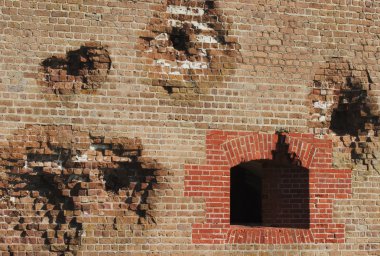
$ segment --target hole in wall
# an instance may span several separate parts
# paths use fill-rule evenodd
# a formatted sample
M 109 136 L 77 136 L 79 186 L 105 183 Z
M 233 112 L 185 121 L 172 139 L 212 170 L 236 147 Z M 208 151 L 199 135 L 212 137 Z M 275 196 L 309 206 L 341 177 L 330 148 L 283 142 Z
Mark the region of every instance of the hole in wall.
M 110 219 L 116 216 L 126 215 L 125 226 L 118 225 L 115 229 L 125 228 L 130 225 L 142 224 L 141 229 L 147 228 L 152 224 L 156 223 L 155 216 L 152 211 L 156 198 L 155 191 L 160 185 L 157 177 L 166 173 L 156 161 L 142 156 L 142 145 L 140 139 L 120 138 L 106 138 L 102 136 L 93 136 L 86 132 L 80 132 L 69 126 L 41 125 L 33 125 L 25 129 L 20 130 L 10 139 L 8 147 L 3 149 L 4 154 L 0 155 L 2 166 L 8 167 L 2 176 L 3 185 L 1 199 L 15 198 L 15 207 L 20 210 L 20 217 L 8 224 L 12 227 L 23 228 L 27 224 L 31 231 L 37 230 L 32 224 L 38 227 L 45 244 L 51 246 L 57 244 L 56 237 L 65 233 L 64 238 L 60 243 L 62 251 L 75 253 L 76 249 L 75 245 L 80 244 L 83 230 L 81 214 L 98 214 L 98 209 L 102 209 L 105 203 L 114 207 L 115 211 L 108 212 Z M 28 199 L 30 210 L 26 211 L 22 210 L 19 203 L 24 204 L 24 198 Z M 93 200 L 90 205 L 86 200 L 78 200 L 78 197 Z M 29 145 L 21 148 L 20 145 Z M 97 201 L 98 195 L 101 199 Z
M 310 98 L 312 103 L 311 116 L 313 120 L 309 121 L 309 127 L 315 129 L 315 133 L 325 134 L 331 131 L 340 136 L 349 135 L 354 136 L 367 135 L 369 130 L 375 130 L 378 119 L 378 115 L 372 114 L 378 110 L 376 104 L 372 103 L 369 94 L 373 82 L 369 74 L 369 71 L 361 66 L 356 66 L 341 58 L 333 58 L 319 68 L 316 72 L 313 89 Z
M 43 67 L 46 85 L 57 94 L 68 94 L 77 93 L 83 90 L 95 89 L 99 88 L 102 83 L 105 82 L 112 63 L 111 59 L 107 50 L 100 43 L 92 42 L 84 45 L 77 50 L 69 51 L 63 56 L 53 56 L 44 60 L 41 64 Z
M 173 92 L 173 87 L 169 86 L 163 86 L 164 90 L 166 90 L 168 94 L 172 94 Z
M 363 65 L 353 64 L 343 58 L 335 57 L 320 65 L 315 74 L 312 93 L 310 95 L 312 106 L 310 109 L 311 117 L 309 121 L 308 126 L 313 129 L 315 134 L 330 134 L 333 136 L 337 135 L 337 138 L 333 137 L 334 143 L 334 153 L 339 157 L 334 157 L 334 165 L 344 168 L 352 168 L 354 164 L 361 164 L 365 165 L 367 170 L 378 169 L 376 153 L 380 126 L 379 119 L 379 108 L 373 93 L 374 82 L 370 75 L 370 71 Z M 347 155 L 342 158 L 342 154 Z M 345 160 L 350 158 L 352 161 Z
M 215 9 L 215 2 L 213 1 L 205 1 L 205 5 L 206 9 Z
M 362 89 L 360 82 L 353 82 L 353 79 L 349 77 L 347 80 L 347 88 L 340 90 L 338 102 L 337 107 L 333 109 L 331 118 L 330 129 L 338 135 L 344 135 L 348 134 L 353 136 L 366 135 L 368 130 L 374 128 L 372 124 L 374 124 L 378 122 L 379 117 L 372 115 L 369 106 L 367 105 L 368 99 L 367 90 Z
M 243 61 L 239 50 L 241 48 L 236 37 L 229 34 L 232 23 L 218 7 L 215 1 L 210 0 L 201 2 L 189 0 L 191 1 L 168 1 L 166 4 L 166 11 L 162 11 L 156 12 L 154 17 L 149 24 L 149 29 L 140 35 L 141 43 L 137 47 L 141 54 L 141 56 L 145 56 L 154 60 L 155 65 L 150 67 L 152 69 L 149 73 L 152 77 L 152 86 L 167 86 L 159 82 L 160 80 L 175 81 L 170 86 L 176 89 L 171 91 L 166 88 L 159 90 L 166 93 L 176 100 L 191 99 L 196 99 L 198 94 L 202 92 L 204 87 L 206 89 L 213 86 L 215 80 L 214 76 L 220 76 L 223 80 L 223 77 L 233 73 L 236 68 L 236 63 Z M 176 86 L 181 82 L 189 82 L 188 86 Z
M 272 160 L 258 160 L 241 164 L 231 168 L 230 224 L 234 225 L 297 228 L 309 228 L 310 223 L 309 194 L 309 175 L 307 169 L 297 166 L 279 166 Z
M 258 226 L 262 225 L 262 180 L 254 171 L 250 169 L 246 169 L 241 166 L 236 166 L 231 169 L 231 212 L 231 225 L 241 225 Z
M 172 45 L 174 48 L 175 49 L 179 51 L 184 51 L 187 53 L 188 53 L 189 43 L 190 41 L 189 36 L 185 28 L 183 28 L 173 27 L 171 32 L 169 36 L 169 40 L 170 40 Z
M 309 203 L 310 199 L 309 190 L 309 170 L 301 166 L 302 164 L 294 153 L 288 153 L 290 147 L 286 142 L 286 135 L 278 132 L 278 140 L 276 145 L 276 149 L 272 151 L 273 160 L 259 160 L 244 162 L 232 168 L 231 169 L 230 190 L 231 194 L 230 199 L 230 223 L 233 225 L 256 226 L 278 227 L 291 228 L 309 228 L 310 224 L 310 214 Z

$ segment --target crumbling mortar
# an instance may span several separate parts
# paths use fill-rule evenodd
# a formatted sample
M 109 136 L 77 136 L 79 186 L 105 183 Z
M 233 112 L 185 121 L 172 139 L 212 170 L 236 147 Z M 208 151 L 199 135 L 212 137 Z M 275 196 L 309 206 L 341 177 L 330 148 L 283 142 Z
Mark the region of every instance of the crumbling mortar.
M 238 62 L 242 59 L 239 51 L 240 47 L 236 39 L 228 35 L 228 30 L 230 27 L 230 22 L 222 19 L 213 1 L 200 2 L 192 1 L 184 2 L 168 1 L 167 6 L 156 12 L 147 31 L 140 36 L 141 43 L 137 49 L 141 51 L 141 56 L 153 59 L 153 65 L 147 68 L 152 80 L 152 86 L 159 86 L 176 99 L 192 99 L 196 98 L 194 95 L 201 93 L 203 88 L 209 87 L 217 80 L 223 80 L 223 76 L 232 72 Z
M 380 148 L 379 133 L 380 126 L 377 106 L 371 104 L 371 99 L 369 95 L 373 82 L 367 68 L 360 66 L 355 66 L 341 58 L 333 58 L 317 71 L 314 81 L 314 86 L 310 98 L 313 103 L 311 107 L 312 120 L 309 121 L 309 126 L 315 134 L 330 134 L 334 141 L 334 153 L 335 165 L 348 165 L 346 160 L 351 159 L 352 163 L 345 167 L 352 167 L 356 165 L 363 164 L 369 169 L 378 169 L 378 158 L 375 153 Z M 316 115 L 319 115 L 319 120 L 314 119 Z
M 67 52 L 65 56 L 55 56 L 45 59 L 41 64 L 43 68 L 40 72 L 44 74 L 42 85 L 46 87 L 57 95 L 62 95 L 82 93 L 92 92 L 101 87 L 102 83 L 106 82 L 107 78 L 112 63 L 107 49 L 97 42 L 89 42 L 79 48 L 80 49 Z
M 45 244 L 49 246 L 48 250 L 59 253 L 70 252 L 75 254 L 82 242 L 82 236 L 92 224 L 86 221 L 86 214 L 92 214 L 96 216 L 103 208 L 103 204 L 114 204 L 116 212 L 110 214 L 117 214 L 118 206 L 125 217 L 119 220 L 115 230 L 126 229 L 128 225 L 140 225 L 145 228 L 153 227 L 156 223 L 153 204 L 156 190 L 167 185 L 158 184 L 157 175 L 166 175 L 163 169 L 157 162 L 141 156 L 143 148 L 140 139 L 118 138 L 108 138 L 77 130 L 70 126 L 40 125 L 34 125 L 19 131 L 14 137 L 9 139 L 9 147 L 3 149 L 0 159 L 2 169 L 1 200 L 9 204 L 12 203 L 10 198 L 16 198 L 13 203 L 16 207 L 20 207 L 24 201 L 32 206 L 33 218 L 30 214 L 30 210 L 18 209 L 18 221 L 8 223 L 18 230 L 23 239 L 29 240 L 29 229 L 41 235 L 35 239 L 45 239 Z M 18 143 L 17 138 L 27 138 L 23 146 Z M 88 155 L 78 162 L 78 152 L 81 156 Z M 46 220 L 50 224 L 44 224 Z

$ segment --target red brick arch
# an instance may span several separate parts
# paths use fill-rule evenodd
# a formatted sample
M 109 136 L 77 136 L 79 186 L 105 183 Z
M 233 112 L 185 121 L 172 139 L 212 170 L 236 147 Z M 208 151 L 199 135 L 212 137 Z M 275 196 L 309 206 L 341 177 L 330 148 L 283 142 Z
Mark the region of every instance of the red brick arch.
M 249 135 L 231 139 L 224 143 L 222 145 L 229 163 L 231 167 L 239 164 L 242 162 L 264 159 L 272 159 L 272 153 L 276 148 L 276 144 L 279 137 L 275 134 L 251 134 Z M 289 144 L 289 153 L 294 153 L 298 158 L 302 164 L 303 167 L 310 168 L 316 152 L 316 148 L 312 144 L 307 141 L 304 141 L 296 137 L 288 136 L 286 138 L 286 143 Z
M 300 161 L 301 165 L 309 170 L 310 222 L 310 229 L 258 227 L 239 227 L 230 225 L 230 168 L 246 161 L 265 159 L 272 159 L 272 151 L 276 149 L 276 144 L 279 136 L 275 134 L 262 134 L 247 132 L 213 131 L 208 132 L 206 136 L 206 163 L 202 165 L 185 165 L 185 196 L 198 197 L 203 198 L 205 202 L 205 219 L 200 223 L 193 223 L 192 236 L 193 243 L 221 244 L 226 243 L 265 243 L 269 244 L 308 243 L 339 243 L 344 242 L 344 234 L 345 224 L 333 220 L 333 204 L 335 200 L 346 199 L 350 197 L 351 189 L 351 170 L 338 170 L 332 168 L 332 141 L 324 139 L 317 139 L 311 134 L 287 134 L 286 142 L 289 146 L 289 153 L 294 153 Z

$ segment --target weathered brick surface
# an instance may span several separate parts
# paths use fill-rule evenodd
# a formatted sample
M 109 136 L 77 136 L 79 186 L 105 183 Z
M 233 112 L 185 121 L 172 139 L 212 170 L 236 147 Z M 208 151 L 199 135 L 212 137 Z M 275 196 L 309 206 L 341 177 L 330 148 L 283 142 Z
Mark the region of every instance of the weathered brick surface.
M 138 49 L 139 55 L 148 58 L 150 65 L 145 66 L 152 84 L 152 90 L 156 90 L 155 86 L 159 86 L 175 99 L 197 99 L 196 95 L 200 93 L 206 93 L 213 83 L 224 83 L 224 75 L 231 75 L 241 59 L 239 52 L 240 46 L 237 42 L 237 38 L 228 34 L 231 27 L 231 18 L 225 17 L 215 1 L 168 1 L 155 11 L 146 30 L 141 34 Z
M 8 147 L 2 148 L 1 161 L 2 181 L 1 185 L 2 213 L 5 217 L 4 229 L 11 229 L 3 233 L 2 242 L 6 244 L 44 244 L 47 250 L 55 252 L 66 252 L 77 253 L 81 244 L 102 239 L 107 240 L 109 236 L 129 237 L 129 233 L 136 227 L 141 230 L 149 228 L 155 224 L 154 203 L 155 193 L 166 185 L 158 183 L 159 177 L 166 173 L 158 163 L 141 156 L 142 146 L 138 139 L 118 138 L 108 138 L 104 135 L 85 132 L 68 126 L 48 126 L 32 125 L 18 132 L 10 141 Z M 8 247 L 8 251 L 14 253 L 18 251 Z
M 380 243 L 379 110 L 379 36 L 380 6 L 378 1 L 289 1 L 235 1 L 81 0 L 0 0 L 0 183 L 1 187 L 0 250 L 2 255 L 145 255 L 149 254 L 180 255 L 380 255 Z M 309 170 L 310 212 L 310 228 L 301 230 L 278 227 L 249 229 L 229 226 L 228 214 L 223 215 L 229 206 L 229 169 L 245 160 L 270 160 L 277 143 L 276 130 L 287 134 L 291 162 Z M 232 155 L 225 154 L 237 144 L 245 145 Z M 71 52 L 80 60 L 74 66 L 70 60 Z M 263 136 L 265 143 L 258 144 L 255 136 Z M 241 143 L 241 138 L 252 138 L 252 142 Z M 220 132 L 228 137 L 218 138 Z
M 227 242 L 236 243 L 263 243 L 267 244 L 286 243 L 308 243 L 312 242 L 321 243 L 340 243 L 344 241 L 344 224 L 333 221 L 332 201 L 351 198 L 351 170 L 342 170 L 332 169 L 332 141 L 314 139 L 312 134 L 288 134 L 288 143 L 282 145 L 279 141 L 281 136 L 265 134 L 239 133 L 233 133 L 218 131 L 210 131 L 207 136 L 207 161 L 205 165 L 185 165 L 186 172 L 185 181 L 185 195 L 205 198 L 206 204 L 206 222 L 193 224 L 193 243 L 223 243 Z M 278 212 L 269 212 L 263 220 L 264 227 L 266 222 L 280 226 L 286 223 L 286 228 L 272 229 L 274 228 L 236 227 L 230 225 L 230 168 L 241 162 L 248 162 L 254 160 L 271 160 L 277 165 L 283 166 L 283 158 L 281 150 L 285 146 L 289 151 L 289 156 L 284 156 L 290 160 L 287 168 L 290 172 L 282 167 L 264 170 L 277 176 L 277 185 L 273 176 L 272 181 L 263 190 L 268 198 L 277 193 L 282 195 L 288 193 L 287 197 L 283 198 L 278 197 L 272 199 L 275 206 L 270 208 Z M 300 192 L 292 194 L 292 184 L 307 193 L 308 201 L 303 203 L 308 205 L 307 210 L 298 207 L 298 212 L 292 212 L 292 202 L 305 199 Z M 295 214 L 304 214 L 307 213 L 307 222 L 301 220 L 288 226 L 293 221 Z M 262 204 L 264 215 L 268 208 L 268 203 L 264 197 Z M 236 229 L 243 233 L 243 237 L 237 238 L 229 237 L 239 235 Z M 282 188 L 284 181 L 288 183 L 281 192 L 275 191 Z M 287 204 L 283 202 L 289 197 L 293 199 Z M 307 166 L 308 170 L 301 170 L 299 166 Z M 315 149 L 311 149 L 310 143 L 315 144 Z M 309 172 L 305 178 L 301 172 Z M 296 160 L 293 156 L 298 156 Z
M 93 91 L 97 89 L 102 83 L 106 81 L 108 71 L 111 65 L 111 60 L 107 50 L 102 47 L 99 43 L 91 42 L 80 47 L 80 49 L 73 51 L 69 51 L 65 56 L 59 57 L 55 56 L 45 59 L 42 63 L 44 75 L 43 82 L 52 91 L 57 94 L 70 94 L 88 91 L 88 90 Z

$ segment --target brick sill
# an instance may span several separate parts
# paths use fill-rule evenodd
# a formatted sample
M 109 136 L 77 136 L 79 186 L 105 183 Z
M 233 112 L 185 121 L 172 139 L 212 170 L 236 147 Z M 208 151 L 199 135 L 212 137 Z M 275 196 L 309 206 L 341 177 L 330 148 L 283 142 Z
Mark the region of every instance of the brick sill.
M 266 244 L 281 244 L 304 243 L 313 243 L 314 239 L 310 229 L 300 228 L 282 228 L 274 227 L 252 226 L 235 225 L 231 225 L 229 230 L 228 230 L 226 243 L 235 244 L 249 243 Z
M 233 224 L 229 225 L 230 229 L 268 229 L 285 230 L 307 230 L 310 228 L 296 228 L 274 227 L 270 226 L 254 225 L 246 225 Z

